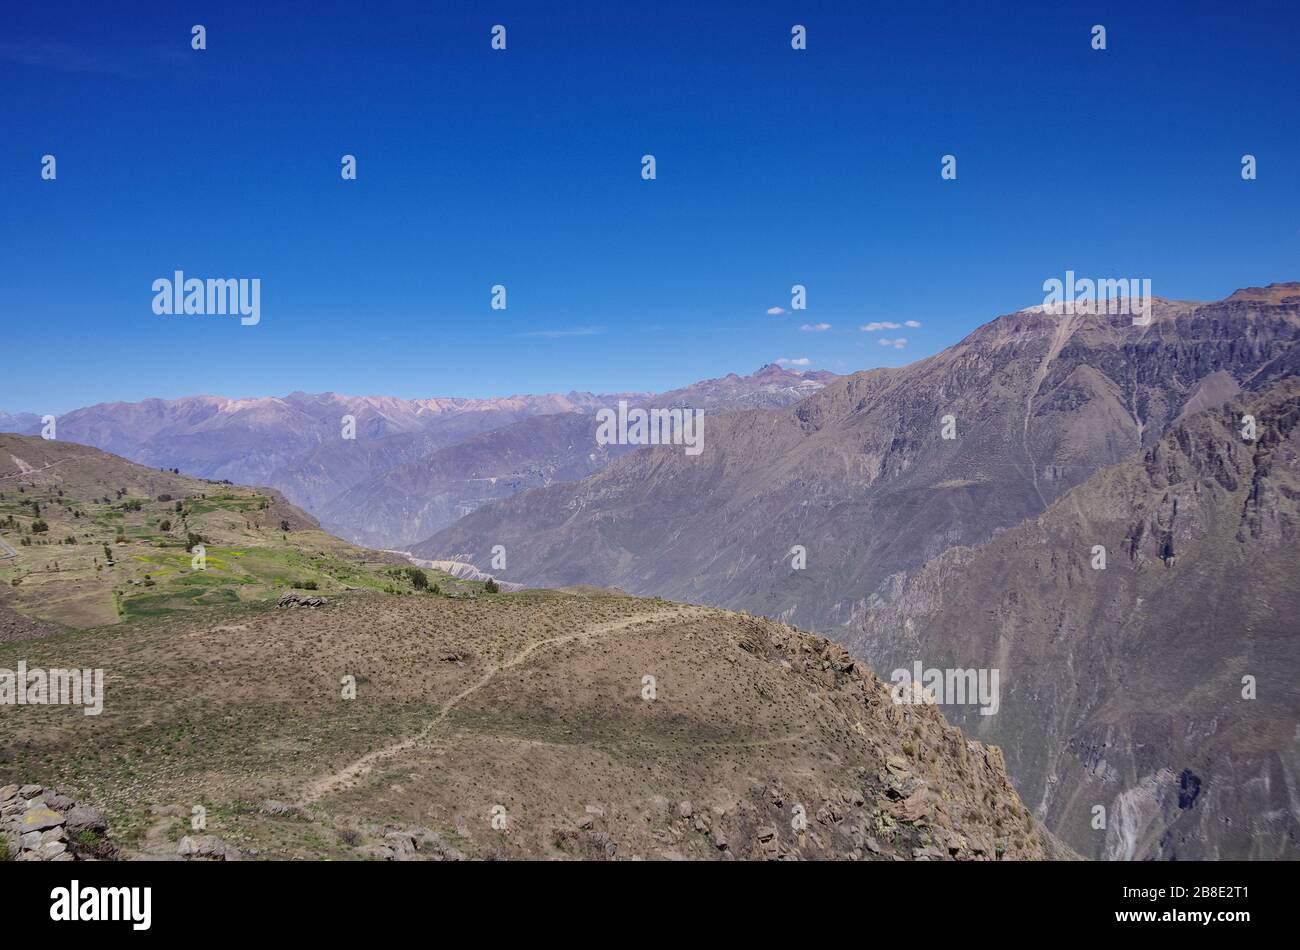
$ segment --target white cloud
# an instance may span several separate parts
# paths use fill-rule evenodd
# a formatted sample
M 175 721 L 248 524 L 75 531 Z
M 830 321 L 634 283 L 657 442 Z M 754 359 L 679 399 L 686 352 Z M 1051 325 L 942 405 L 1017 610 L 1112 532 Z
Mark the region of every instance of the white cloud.
M 921 322 L 914 320 L 905 321 L 905 326 L 909 328 L 918 328 L 922 326 Z
M 832 325 L 822 322 L 824 323 L 810 324 L 803 324 L 799 329 L 805 332 L 823 332 L 830 329 Z
M 878 340 L 881 346 L 891 346 L 896 349 L 900 349 L 904 348 L 907 342 L 906 338 L 887 339 L 883 337 Z
M 603 332 L 603 327 L 579 327 L 581 328 L 532 331 L 519 334 L 520 336 L 531 337 L 558 338 L 562 337 L 595 335 Z
M 863 332 L 878 332 L 882 330 L 889 330 L 898 329 L 902 326 L 896 322 L 872 322 L 865 325 L 860 328 Z
M 800 366 L 805 366 L 810 365 L 810 358 L 779 358 L 773 361 L 779 365 Z
M 766 313 L 769 315 L 780 315 L 786 313 L 785 309 L 779 306 L 774 306 L 767 309 Z

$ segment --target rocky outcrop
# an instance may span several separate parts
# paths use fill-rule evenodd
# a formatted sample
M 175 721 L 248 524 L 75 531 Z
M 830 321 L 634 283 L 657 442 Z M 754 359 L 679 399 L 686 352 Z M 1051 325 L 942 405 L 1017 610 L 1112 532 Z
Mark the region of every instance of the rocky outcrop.
M 312 608 L 322 606 L 329 602 L 325 597 L 314 595 L 306 595 L 293 592 L 286 592 L 278 599 L 276 606 L 280 608 L 292 608 L 305 607 Z
M 117 857 L 117 850 L 108 837 L 107 821 L 102 811 L 83 805 L 54 790 L 33 784 L 22 785 L 12 784 L 0 788 L 0 841 L 11 860 L 24 861 L 108 860 Z
M 220 838 L 212 835 L 188 835 L 181 838 L 176 852 L 180 857 L 188 860 L 219 861 L 223 862 L 240 860 L 242 856 L 238 850 Z
M 355 853 L 359 859 L 369 860 L 406 862 L 411 861 L 466 861 L 466 855 L 448 842 L 442 835 L 426 827 L 391 825 L 366 825 L 357 833 L 364 842 L 357 845 Z

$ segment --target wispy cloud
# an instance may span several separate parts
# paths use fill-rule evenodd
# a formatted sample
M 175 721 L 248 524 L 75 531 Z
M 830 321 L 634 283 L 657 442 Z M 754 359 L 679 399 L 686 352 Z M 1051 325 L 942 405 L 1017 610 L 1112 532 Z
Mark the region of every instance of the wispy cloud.
M 892 330 L 901 328 L 901 324 L 894 322 L 883 321 L 881 322 L 872 322 L 865 325 L 860 328 L 863 332 L 878 332 L 884 330 Z
M 604 332 L 604 327 L 582 327 L 569 329 L 554 329 L 524 332 L 516 335 L 526 337 L 534 337 L 553 338 L 596 335 Z
M 832 325 L 822 322 L 824 323 L 810 324 L 803 324 L 799 329 L 805 332 L 823 332 L 830 329 Z
M 907 342 L 906 338 L 887 339 L 883 337 L 878 340 L 881 346 L 891 346 L 896 349 L 900 349 L 904 348 Z
M 810 365 L 811 361 L 809 358 L 779 358 L 773 361 L 779 365 L 792 366 L 805 366 Z
M 780 315 L 786 312 L 784 308 L 779 306 L 774 306 L 767 309 L 766 313 L 769 315 Z
M 909 328 L 918 328 L 922 326 L 921 322 L 916 320 L 908 320 L 903 324 Z

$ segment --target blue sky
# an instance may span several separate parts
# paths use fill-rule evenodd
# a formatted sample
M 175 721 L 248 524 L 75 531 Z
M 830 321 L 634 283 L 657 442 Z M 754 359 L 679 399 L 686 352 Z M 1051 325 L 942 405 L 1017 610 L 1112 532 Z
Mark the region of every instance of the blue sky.
M 519 392 L 659 390 L 789 357 L 839 372 L 907 363 L 951 344 L 993 316 L 1042 301 L 1042 281 L 1054 276 L 1149 277 L 1156 295 L 1216 300 L 1240 286 L 1300 278 L 1300 75 L 1294 47 L 1300 19 L 1295 3 L 1125 3 L 874 5 L 855 3 L 50 3 L 0 11 L 0 319 L 3 323 L 0 409 L 61 412 L 91 402 L 204 393 L 244 396 L 330 390 L 355 394 L 492 396 Z M 151 282 L 180 268 L 190 277 L 260 277 L 263 319 L 253 328 L 226 317 L 154 315 Z M 808 310 L 769 316 L 796 282 L 808 287 Z M 910 320 L 921 327 L 865 334 L 863 324 Z M 1259 180 L 1241 181 L 1242 154 L 1257 155 Z M 808 27 L 808 50 L 789 48 L 793 23 Z M 342 154 L 357 155 L 358 180 L 340 179 Z M 41 155 L 57 156 L 57 181 L 40 180 Z M 490 309 L 490 286 L 507 286 L 508 310 Z M 957 181 L 940 179 L 941 155 L 957 156 Z M 192 24 L 207 26 L 207 50 L 190 50 Z M 656 155 L 658 180 L 640 179 L 642 154 Z M 507 26 L 507 50 L 488 48 L 494 23 Z M 1107 50 L 1090 49 L 1092 24 L 1107 26 Z

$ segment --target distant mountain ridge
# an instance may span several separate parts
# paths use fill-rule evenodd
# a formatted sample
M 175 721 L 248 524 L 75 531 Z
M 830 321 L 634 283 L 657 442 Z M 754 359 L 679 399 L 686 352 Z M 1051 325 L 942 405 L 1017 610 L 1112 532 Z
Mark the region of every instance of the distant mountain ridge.
M 826 371 L 801 371 L 770 364 L 751 375 L 705 380 L 664 394 L 572 392 L 479 399 L 444 397 L 421 399 L 294 392 L 286 396 L 236 399 L 212 395 L 97 404 L 57 416 L 57 438 L 96 447 L 152 467 L 175 468 L 195 476 L 276 487 L 293 503 L 321 517 L 337 534 L 374 547 L 390 547 L 420 540 L 483 503 L 526 488 L 584 477 L 623 452 L 623 446 L 599 447 L 586 429 L 595 410 L 623 399 L 635 405 L 693 406 L 709 412 L 741 406 L 774 407 L 798 401 L 838 377 Z M 40 416 L 0 414 L 0 431 L 39 434 Z M 344 416 L 354 419 L 355 439 L 343 439 Z

